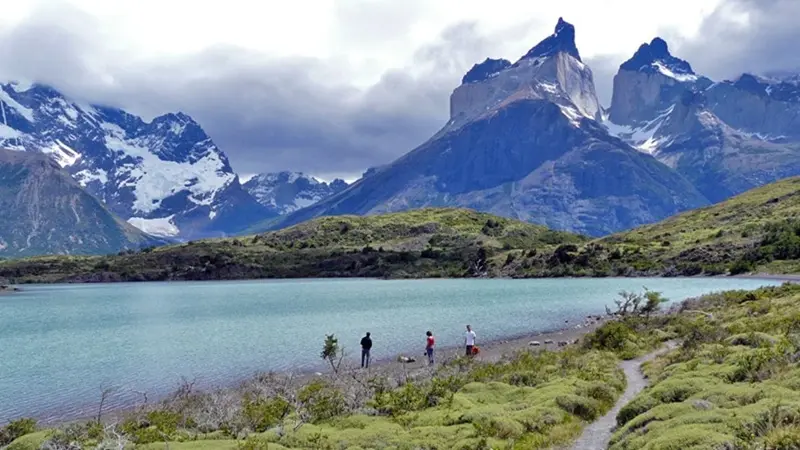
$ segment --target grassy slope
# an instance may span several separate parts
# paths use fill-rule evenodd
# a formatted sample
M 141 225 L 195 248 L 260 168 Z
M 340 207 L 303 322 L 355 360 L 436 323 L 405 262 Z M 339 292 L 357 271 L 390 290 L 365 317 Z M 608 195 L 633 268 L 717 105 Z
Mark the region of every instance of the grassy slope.
M 790 178 L 746 193 L 714 206 L 684 213 L 656 224 L 590 241 L 582 237 L 550 230 L 543 227 L 463 209 L 426 209 L 369 217 L 345 216 L 319 218 L 284 230 L 253 236 L 202 241 L 109 257 L 42 257 L 0 263 L 0 277 L 16 282 L 155 280 L 184 280 L 352 276 L 369 277 L 459 277 L 480 275 L 517 277 L 676 275 L 710 275 L 748 272 L 797 273 L 800 266 L 800 178 Z M 485 271 L 476 268 L 484 262 Z
M 219 404 L 206 401 L 205 394 L 196 394 L 185 402 L 158 407 L 142 422 L 134 412 L 115 429 L 139 448 L 149 449 L 204 450 L 247 449 L 450 449 L 466 450 L 494 448 L 517 449 L 535 449 L 567 444 L 577 436 L 585 424 L 607 411 L 625 388 L 624 378 L 612 353 L 575 347 L 561 352 L 523 353 L 504 362 L 441 367 L 434 390 L 427 381 L 413 381 L 389 394 L 372 393 L 371 407 L 340 413 L 331 418 L 312 419 L 295 430 L 296 411 L 291 412 L 284 420 L 283 433 L 277 433 L 277 421 L 273 421 L 263 432 L 254 432 L 252 425 L 265 416 L 247 412 L 245 397 L 230 400 L 225 422 L 216 429 L 209 428 L 208 416 L 218 411 Z M 92 434 L 93 424 L 74 424 L 63 429 L 39 432 L 19 438 L 10 445 L 9 450 L 34 450 L 46 439 L 77 442 L 84 448 L 92 447 L 105 438 Z M 316 401 L 298 410 L 304 413 L 327 408 L 326 403 Z M 258 398 L 267 402 L 275 399 L 261 390 Z M 340 392 L 350 403 L 350 393 L 343 388 Z
M 470 274 L 476 262 L 509 249 L 539 249 L 546 252 L 565 242 L 581 243 L 586 239 L 567 233 L 551 231 L 544 227 L 461 209 L 422 209 L 408 212 L 367 217 L 347 216 L 321 218 L 283 230 L 255 236 L 200 241 L 146 250 L 134 253 L 99 257 L 74 257 L 52 256 L 0 262 L 0 279 L 7 278 L 14 282 L 237 279 L 243 278 L 360 276 L 365 277 L 458 277 Z M 484 248 L 488 255 L 479 255 L 479 248 Z
M 520 253 L 512 267 L 505 270 L 520 276 L 565 275 L 601 276 L 614 275 L 710 275 L 748 272 L 795 273 L 800 270 L 800 179 L 796 177 L 780 181 L 745 193 L 713 206 L 687 212 L 654 224 L 595 240 L 563 253 L 558 260 L 549 255 L 524 256 Z
M 620 428 L 612 439 L 611 450 L 640 449 L 697 449 L 722 448 L 753 449 L 796 449 L 800 446 L 800 368 L 797 364 L 800 344 L 800 285 L 786 285 L 778 288 L 767 288 L 752 292 L 732 292 L 709 295 L 686 306 L 690 310 L 701 310 L 714 314 L 711 319 L 696 313 L 684 313 L 674 320 L 680 324 L 683 347 L 659 359 L 647 367 L 646 373 L 652 380 L 651 386 L 623 408 L 617 418 Z
M 721 203 L 681 214 L 652 225 L 645 226 L 631 231 L 610 236 L 599 240 L 605 244 L 626 244 L 639 247 L 643 252 L 662 260 L 687 261 L 700 256 L 710 256 L 709 261 L 717 262 L 741 257 L 744 253 L 759 246 L 767 228 L 773 224 L 800 219 L 800 178 L 794 177 L 752 190 Z M 779 268 L 764 261 L 766 270 Z M 717 253 L 719 259 L 702 253 Z

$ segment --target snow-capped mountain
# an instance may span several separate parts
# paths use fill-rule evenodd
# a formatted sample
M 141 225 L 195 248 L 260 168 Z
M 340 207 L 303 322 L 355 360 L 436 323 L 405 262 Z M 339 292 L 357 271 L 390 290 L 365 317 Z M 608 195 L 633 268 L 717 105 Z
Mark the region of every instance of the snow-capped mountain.
M 709 79 L 696 74 L 689 63 L 670 54 L 667 43 L 662 38 L 654 38 L 649 44 L 645 43 L 641 45 L 632 58 L 623 63 L 614 78 L 612 99 L 609 114 L 609 120 L 615 124 L 642 128 L 663 114 L 680 96 L 684 90 L 703 89 L 713 83 Z
M 689 63 L 671 55 L 665 41 L 656 37 L 650 44 L 643 44 L 631 59 L 622 64 L 615 78 L 612 102 L 604 123 L 610 132 L 622 138 L 641 151 L 648 153 L 686 177 L 712 202 L 721 201 L 749 189 L 789 176 L 800 174 L 800 90 L 797 76 L 761 77 L 745 74 L 735 80 L 715 83 L 693 71 Z
M 243 190 L 225 155 L 193 119 L 182 113 L 161 115 L 149 122 L 119 109 L 76 103 L 50 87 L 42 85 L 22 86 L 14 83 L 0 85 L 0 146 L 17 150 L 37 151 L 49 154 L 87 190 L 106 204 L 110 210 L 145 232 L 160 236 L 191 238 L 230 234 L 268 216 L 269 212 Z
M 337 179 L 333 180 L 330 184 L 299 172 L 284 171 L 275 173 L 262 173 L 251 178 L 243 185 L 244 189 L 261 204 L 277 215 L 284 215 L 314 204 L 349 187 L 345 180 Z
M 369 171 L 346 190 L 269 225 L 273 228 L 290 225 L 321 215 L 368 214 L 404 210 L 428 206 L 460 206 L 540 223 L 559 229 L 599 235 L 658 220 L 682 210 L 708 204 L 707 200 L 684 178 L 668 167 L 609 133 L 600 122 L 602 113 L 595 91 L 592 71 L 582 61 L 575 43 L 575 28 L 560 18 L 553 33 L 515 62 L 499 59 L 488 59 L 472 67 L 450 97 L 450 121 L 428 141 L 392 163 Z

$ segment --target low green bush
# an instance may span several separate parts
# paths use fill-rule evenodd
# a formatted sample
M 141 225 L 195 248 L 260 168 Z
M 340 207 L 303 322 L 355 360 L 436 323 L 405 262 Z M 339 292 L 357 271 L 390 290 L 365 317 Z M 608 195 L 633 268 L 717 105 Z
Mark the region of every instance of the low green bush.
M 2 428 L 0 428 L 0 447 L 2 447 L 9 444 L 18 438 L 28 434 L 34 433 L 36 431 L 37 421 L 31 418 L 24 418 L 12 421 Z
M 303 387 L 298 393 L 298 399 L 302 403 L 304 412 L 308 417 L 308 421 L 312 423 L 318 423 L 346 413 L 347 408 L 343 393 L 323 380 L 316 380 Z
M 565 395 L 557 397 L 556 400 L 557 405 L 564 410 L 587 421 L 594 421 L 600 414 L 601 408 L 600 404 L 597 400 L 574 394 L 572 395 Z
M 248 427 L 252 430 L 259 433 L 263 432 L 283 421 L 286 416 L 291 412 L 291 406 L 288 401 L 279 397 L 266 399 L 264 398 L 254 398 L 247 394 L 242 401 L 242 414 Z

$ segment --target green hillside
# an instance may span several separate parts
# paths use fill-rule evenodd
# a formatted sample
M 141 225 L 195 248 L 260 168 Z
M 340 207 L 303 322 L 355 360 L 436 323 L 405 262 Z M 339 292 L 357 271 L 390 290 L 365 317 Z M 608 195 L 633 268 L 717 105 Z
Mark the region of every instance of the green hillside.
M 680 314 L 668 316 L 666 322 L 657 325 L 675 330 L 681 347 L 646 365 L 645 372 L 651 382 L 650 386 L 622 408 L 616 418 L 618 427 L 611 441 L 610 450 L 657 449 L 800 449 L 800 368 L 797 363 L 800 349 L 800 301 L 800 287 L 797 283 L 751 291 L 736 291 L 713 294 L 683 303 Z
M 716 205 L 684 213 L 655 224 L 600 239 L 597 243 L 611 248 L 621 256 L 622 266 L 628 265 L 638 270 L 651 270 L 658 273 L 693 275 L 700 273 L 712 274 L 733 272 L 738 273 L 755 271 L 773 273 L 793 273 L 798 271 L 800 255 L 800 178 L 794 177 L 752 190 Z
M 501 271 L 504 275 L 521 277 L 558 276 L 681 276 L 738 274 L 755 272 L 778 274 L 797 273 L 800 268 L 800 178 L 790 178 L 745 193 L 719 204 L 683 213 L 658 223 L 576 245 L 562 245 L 552 253 L 508 251 Z
M 687 212 L 661 222 L 595 240 L 518 221 L 462 209 L 425 209 L 375 216 L 338 216 L 321 218 L 278 231 L 245 237 L 205 240 L 102 257 L 42 257 L 0 262 L 0 278 L 15 282 L 177 280 L 325 277 L 454 277 L 679 276 L 734 274 L 757 272 L 780 274 L 800 272 L 800 178 L 790 178 L 743 194 L 713 206 Z
M 483 275 L 496 271 L 492 258 L 514 249 L 535 249 L 550 254 L 559 245 L 567 243 L 581 244 L 588 239 L 567 233 L 551 231 L 544 227 L 461 209 L 422 209 L 408 212 L 367 217 L 343 216 L 322 218 L 279 231 L 247 237 L 205 240 L 108 256 L 75 257 L 51 256 L 0 262 L 0 277 L 15 282 L 241 279 L 246 278 L 330 277 L 457 277 Z

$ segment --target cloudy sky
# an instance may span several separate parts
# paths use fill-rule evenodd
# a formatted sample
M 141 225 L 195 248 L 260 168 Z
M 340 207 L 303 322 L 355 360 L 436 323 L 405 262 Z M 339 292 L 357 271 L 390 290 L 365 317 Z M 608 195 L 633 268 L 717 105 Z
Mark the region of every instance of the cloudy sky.
M 610 97 L 612 77 L 618 66 L 643 42 L 659 35 L 667 39 L 674 54 L 688 60 L 697 71 L 716 79 L 731 78 L 744 71 L 797 70 L 800 66 L 800 53 L 793 49 L 800 35 L 794 21 L 800 16 L 799 0 L 548 0 L 232 0 L 200 2 L 185 0 L 18 0 L 4 3 L 0 17 L 0 79 L 47 82 L 76 99 L 121 107 L 147 117 L 179 109 L 195 117 L 229 156 L 235 169 L 244 174 L 285 169 L 303 171 L 328 179 L 335 176 L 356 177 L 368 167 L 387 163 L 420 144 L 448 120 L 448 97 L 468 68 L 489 56 L 515 60 L 552 31 L 559 15 L 576 26 L 577 44 L 583 58 L 594 70 L 598 93 L 606 105 Z

